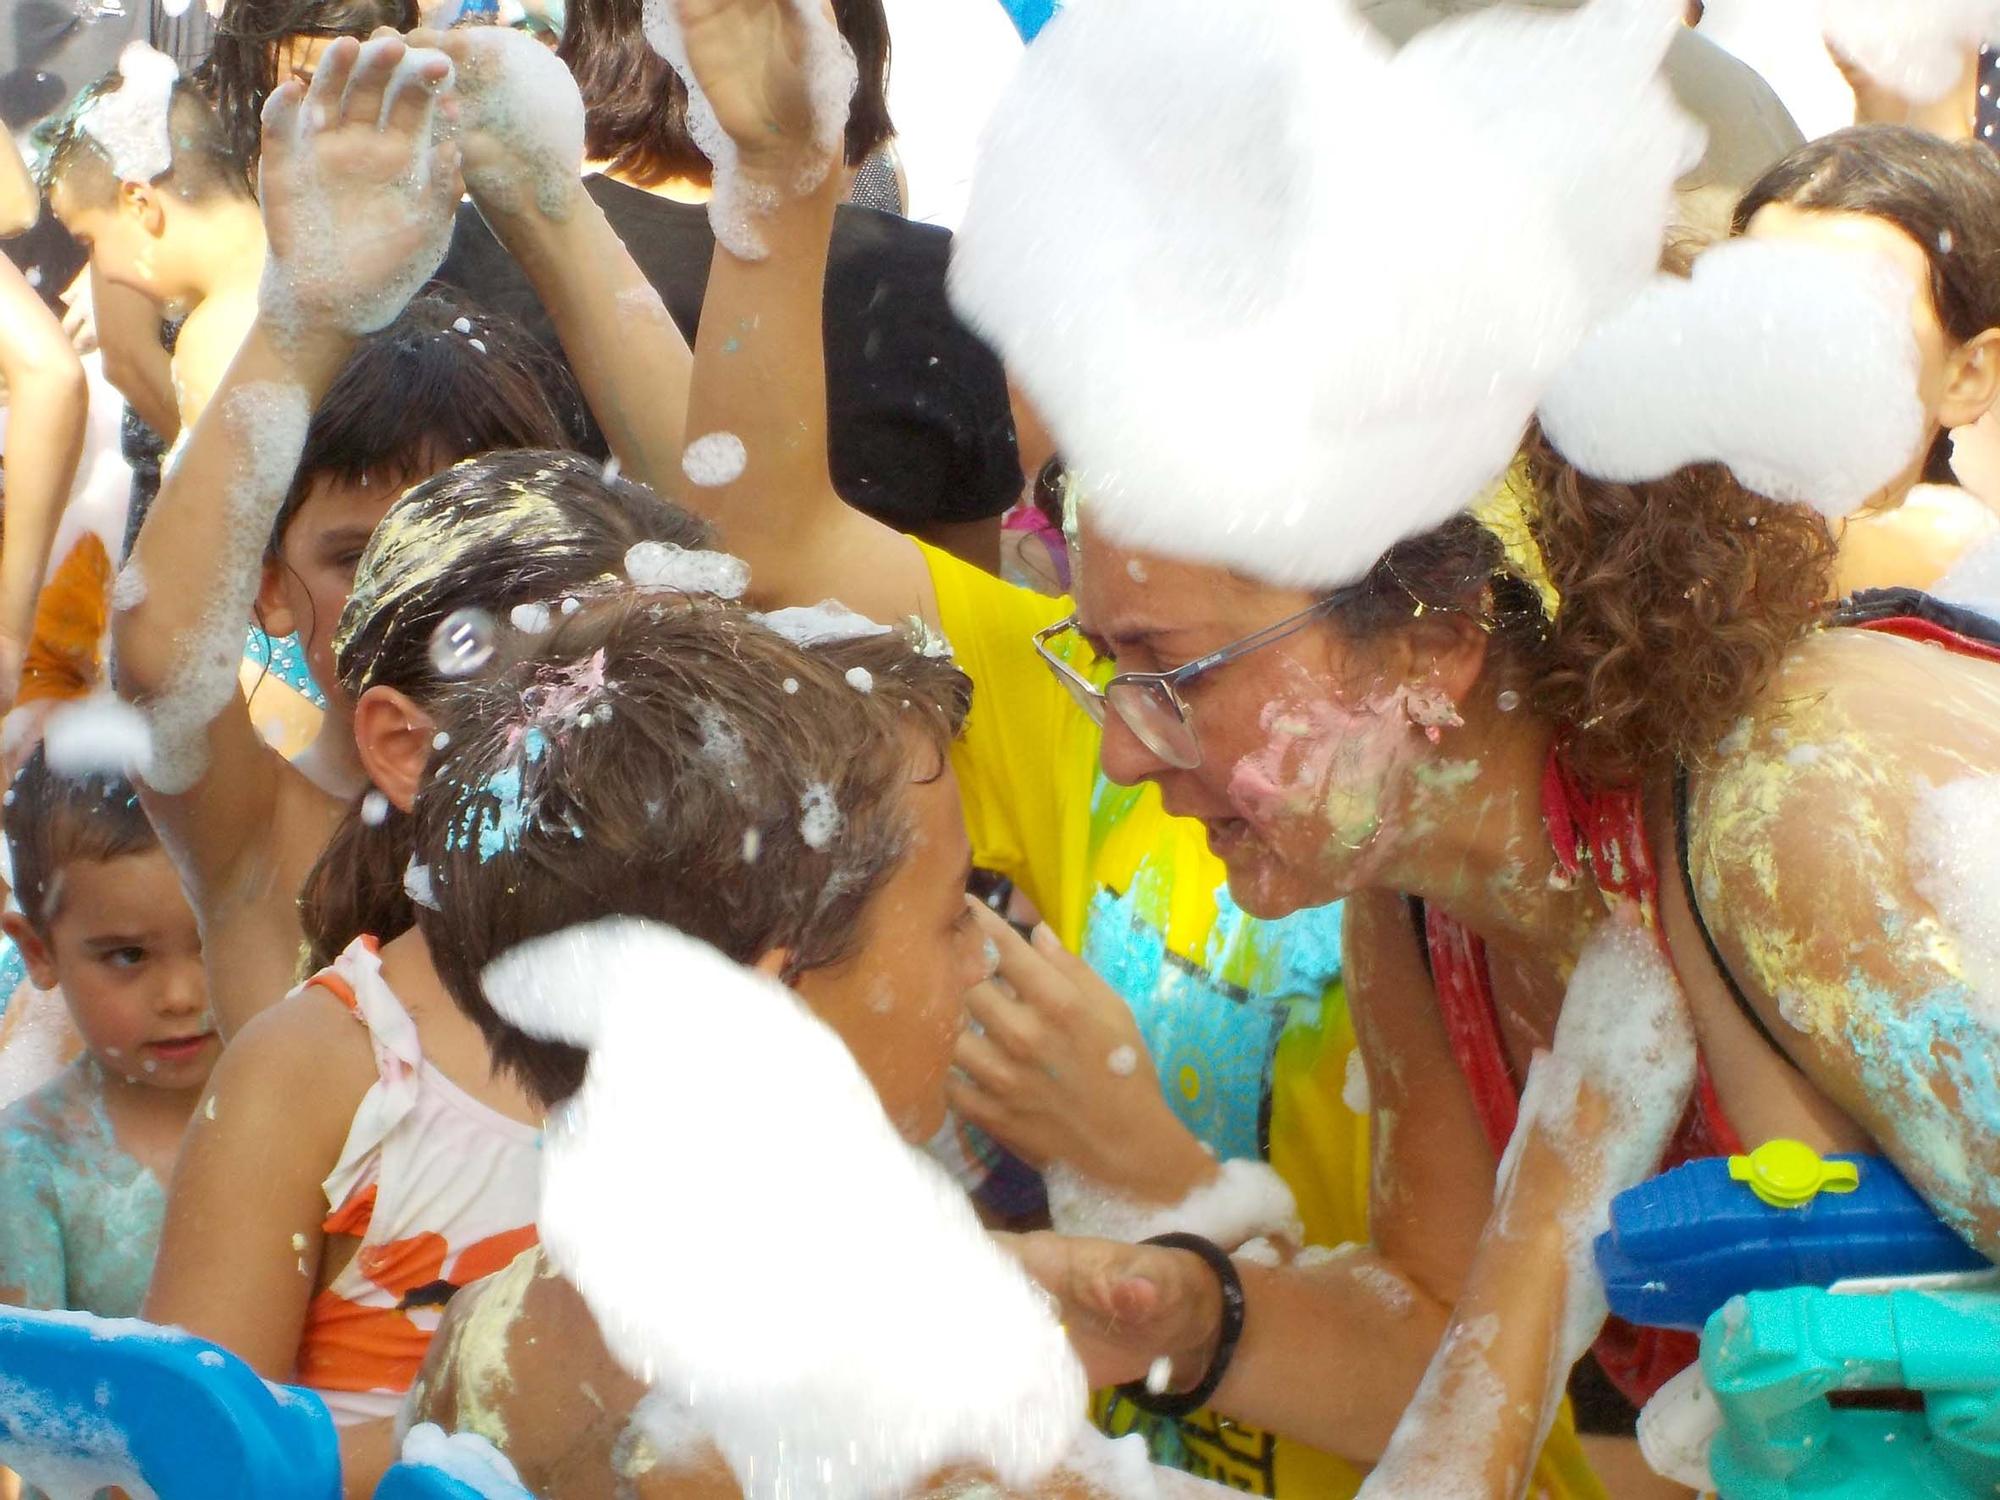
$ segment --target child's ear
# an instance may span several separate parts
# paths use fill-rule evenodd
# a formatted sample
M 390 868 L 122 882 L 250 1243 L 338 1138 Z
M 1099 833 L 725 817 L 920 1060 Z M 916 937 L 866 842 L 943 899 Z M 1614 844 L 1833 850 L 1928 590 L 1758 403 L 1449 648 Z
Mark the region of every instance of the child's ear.
M 368 688 L 355 705 L 354 732 L 358 757 L 372 784 L 401 812 L 410 811 L 432 751 L 436 727 L 428 713 L 406 694 L 384 685 Z
M 1948 430 L 1964 427 L 1978 421 L 2000 398 L 2000 329 L 1989 329 L 1961 345 L 1949 355 L 1944 399 L 1940 412 L 1940 424 Z
M 30 978 L 36 988 L 46 991 L 57 989 L 57 978 L 52 957 L 47 946 L 22 914 L 18 912 L 8 912 L 0 916 L 0 930 L 15 942 L 20 951 Z
M 255 607 L 260 626 L 272 639 L 294 635 L 296 622 L 283 590 L 283 563 L 267 557 L 262 565 Z
M 162 197 L 152 185 L 129 181 L 119 184 L 119 203 L 122 210 L 133 215 L 147 234 L 156 239 L 164 232 L 166 212 Z

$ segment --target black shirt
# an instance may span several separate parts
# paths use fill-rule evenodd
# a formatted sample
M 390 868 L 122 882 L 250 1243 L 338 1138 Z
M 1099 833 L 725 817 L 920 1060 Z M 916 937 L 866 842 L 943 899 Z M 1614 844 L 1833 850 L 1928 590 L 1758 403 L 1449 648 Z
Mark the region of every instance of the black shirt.
M 957 319 L 946 299 L 944 281 L 951 242 L 949 231 L 868 209 L 843 206 L 835 221 L 824 301 L 831 473 L 844 500 L 900 529 L 994 517 L 1017 500 L 1023 483 L 1003 371 L 995 355 Z M 599 175 L 584 184 L 692 345 L 715 246 L 706 207 L 668 200 Z M 494 316 L 510 317 L 543 347 L 561 354 L 553 328 L 526 278 L 470 204 L 463 206 L 439 280 L 467 294 Z M 601 456 L 606 447 L 592 422 L 582 446 Z

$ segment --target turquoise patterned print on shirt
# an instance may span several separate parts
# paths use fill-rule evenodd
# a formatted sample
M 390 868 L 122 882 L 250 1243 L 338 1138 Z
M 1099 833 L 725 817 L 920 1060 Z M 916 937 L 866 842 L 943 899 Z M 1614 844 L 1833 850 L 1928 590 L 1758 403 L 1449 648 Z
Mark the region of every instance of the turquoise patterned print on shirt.
M 1276 922 L 1246 916 L 1222 888 L 1215 893 L 1216 920 L 1200 962 L 1169 952 L 1160 915 L 1164 893 L 1154 866 L 1146 865 L 1123 893 L 1100 887 L 1093 896 L 1083 956 L 1128 1001 L 1156 1067 L 1164 1094 L 1180 1120 L 1223 1159 L 1265 1158 L 1272 1070 L 1279 1039 L 1290 1026 L 1317 1024 L 1324 992 L 1340 975 L 1340 920 L 1338 907 L 1302 911 Z
M 311 675 L 303 650 L 296 636 L 270 637 L 253 625 L 246 632 L 245 659 L 265 669 L 315 707 L 323 710 L 326 706 L 325 697 Z

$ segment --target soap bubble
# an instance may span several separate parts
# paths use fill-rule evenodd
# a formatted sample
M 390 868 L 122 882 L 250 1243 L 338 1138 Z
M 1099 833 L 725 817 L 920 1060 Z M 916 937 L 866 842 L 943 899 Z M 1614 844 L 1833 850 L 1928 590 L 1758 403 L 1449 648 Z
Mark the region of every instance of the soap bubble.
M 430 657 L 433 668 L 441 676 L 448 679 L 464 678 L 475 674 L 490 662 L 495 654 L 497 633 L 493 620 L 485 611 L 475 608 L 465 608 L 453 612 L 442 621 L 433 633 L 430 644 Z

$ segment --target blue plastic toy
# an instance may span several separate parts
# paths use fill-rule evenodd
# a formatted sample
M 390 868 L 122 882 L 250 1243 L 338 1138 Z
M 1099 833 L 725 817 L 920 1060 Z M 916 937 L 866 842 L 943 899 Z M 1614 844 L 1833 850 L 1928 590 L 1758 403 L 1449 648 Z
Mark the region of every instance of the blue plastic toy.
M 1991 1292 L 1911 1290 L 1853 1293 L 1800 1288 L 1734 1298 L 1711 1318 L 1703 1339 L 1702 1367 L 1723 1422 L 1710 1451 L 1710 1473 L 1724 1500 L 1968 1500 L 2000 1494 L 2000 1297 Z M 1866 1390 L 1920 1392 L 1915 1409 L 1835 1408 L 1831 1394 Z
M 1749 1292 L 1798 1287 L 1825 1288 L 1847 1279 L 1990 1269 L 1989 1263 L 1942 1223 L 1889 1162 L 1877 1157 L 1837 1156 L 1823 1160 L 1796 1142 L 1773 1140 L 1747 1156 L 1693 1161 L 1620 1194 L 1611 1207 L 1611 1229 L 1597 1240 L 1596 1257 L 1613 1313 L 1635 1324 L 1698 1330 L 1731 1298 Z
M 340 1500 L 339 1457 L 334 1428 L 321 1401 L 309 1391 L 266 1383 L 229 1352 L 191 1336 L 137 1321 L 0 1308 L 0 1460 L 33 1481 L 38 1474 L 123 1465 L 143 1478 L 160 1500 L 213 1500 L 219 1496 L 254 1496 L 261 1500 Z
M 1000 0 L 1012 19 L 1024 42 L 1032 42 L 1042 28 L 1052 17 L 1058 7 L 1058 0 Z

